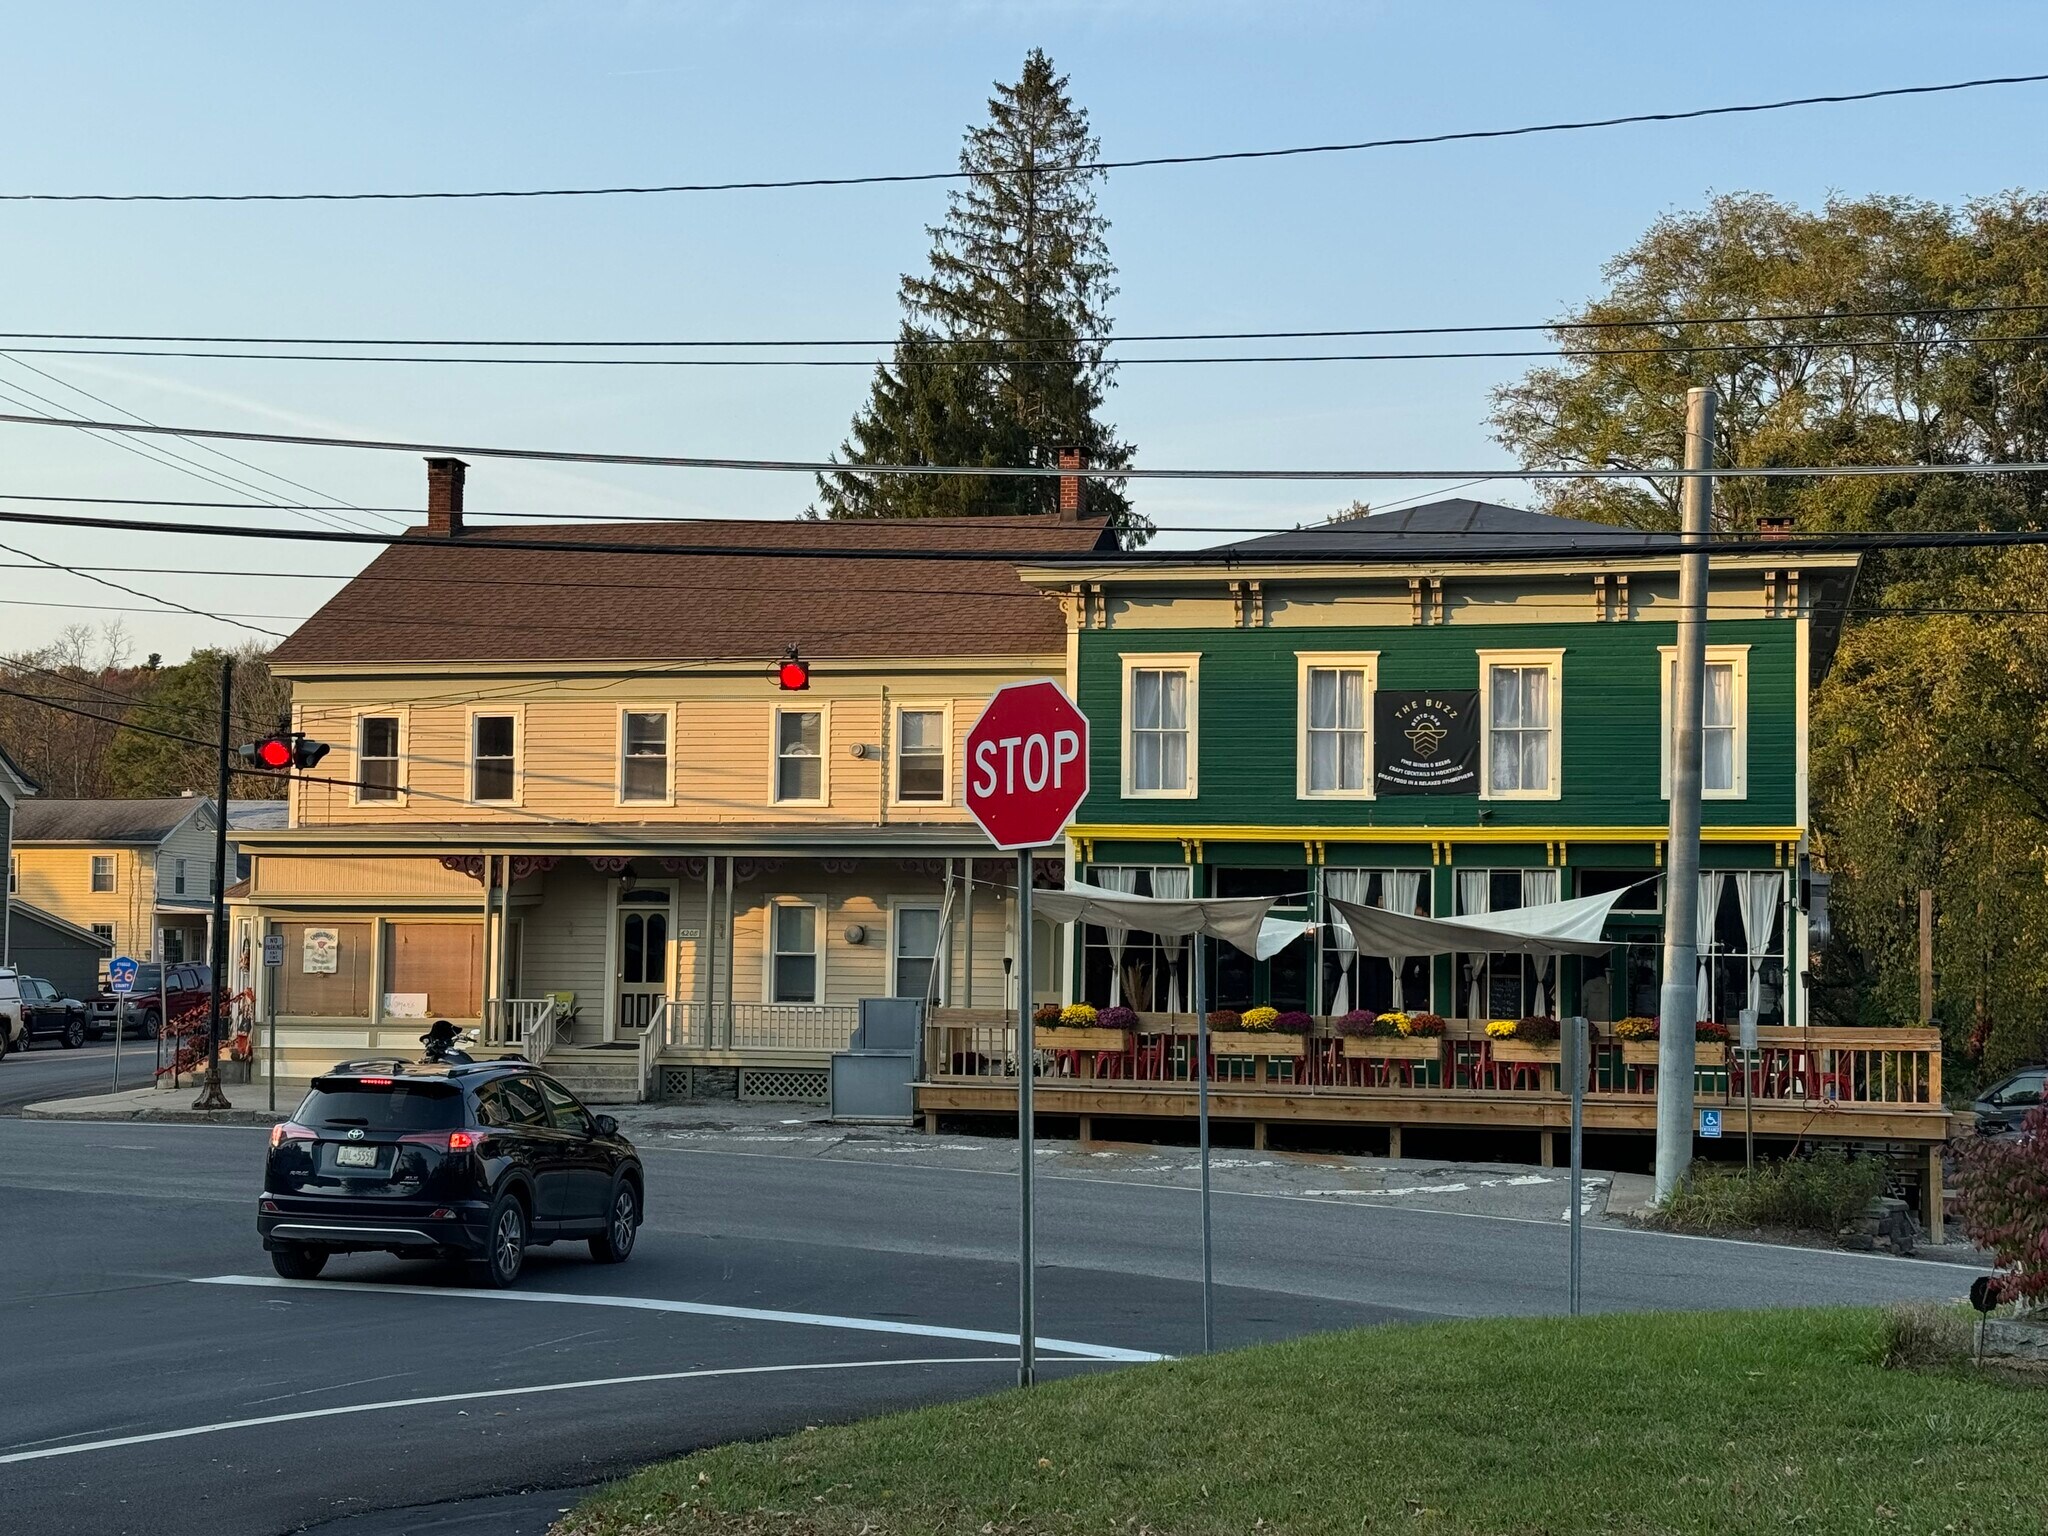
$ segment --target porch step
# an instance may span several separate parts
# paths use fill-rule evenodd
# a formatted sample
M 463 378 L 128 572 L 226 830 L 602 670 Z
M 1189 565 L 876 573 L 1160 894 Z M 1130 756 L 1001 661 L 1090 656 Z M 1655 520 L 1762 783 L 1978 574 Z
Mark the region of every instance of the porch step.
M 641 1096 L 636 1052 L 596 1048 L 568 1047 L 549 1052 L 544 1068 L 586 1103 L 609 1104 L 638 1102 Z

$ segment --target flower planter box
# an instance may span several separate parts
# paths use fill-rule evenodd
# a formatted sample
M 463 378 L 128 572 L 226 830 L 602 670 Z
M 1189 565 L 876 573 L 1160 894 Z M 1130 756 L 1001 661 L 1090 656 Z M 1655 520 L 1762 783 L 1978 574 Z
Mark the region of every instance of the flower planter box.
M 1296 1033 L 1237 1031 L 1213 1031 L 1209 1037 L 1212 1054 L 1222 1056 L 1302 1057 L 1306 1054 L 1306 1036 Z
M 1128 1049 L 1128 1038 L 1122 1030 L 1093 1027 L 1054 1026 L 1038 1026 L 1033 1031 L 1034 1049 L 1106 1052 L 1119 1052 Z
M 1657 1066 L 1659 1062 L 1659 1041 L 1654 1040 L 1622 1041 L 1623 1061 L 1627 1066 Z M 1700 1041 L 1695 1044 L 1695 1065 L 1702 1067 L 1724 1067 L 1727 1059 L 1727 1047 L 1725 1043 Z
M 1695 1064 L 1701 1067 L 1722 1067 L 1726 1065 L 1728 1048 L 1725 1042 L 1713 1042 L 1699 1041 L 1695 1047 Z
M 1562 1042 L 1542 1045 L 1513 1040 L 1490 1040 L 1492 1060 L 1504 1063 L 1562 1065 Z
M 1430 1062 L 1438 1058 L 1442 1042 L 1440 1037 L 1344 1037 L 1343 1054 L 1346 1059 L 1367 1059 Z

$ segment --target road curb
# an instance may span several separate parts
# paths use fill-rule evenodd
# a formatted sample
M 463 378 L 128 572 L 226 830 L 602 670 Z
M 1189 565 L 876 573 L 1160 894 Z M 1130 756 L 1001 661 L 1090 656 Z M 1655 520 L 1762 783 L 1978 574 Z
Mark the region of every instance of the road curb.
M 44 1121 L 131 1122 L 249 1126 L 267 1126 L 286 1119 L 286 1113 L 252 1109 L 230 1109 L 222 1111 L 199 1111 L 186 1108 L 124 1108 L 91 1106 L 89 1101 L 60 1100 L 23 1106 L 19 1118 Z

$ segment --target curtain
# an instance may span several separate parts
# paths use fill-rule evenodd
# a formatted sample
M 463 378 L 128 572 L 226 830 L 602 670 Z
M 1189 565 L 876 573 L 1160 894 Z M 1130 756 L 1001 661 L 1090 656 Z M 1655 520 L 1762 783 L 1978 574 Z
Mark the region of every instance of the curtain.
M 1182 1013 L 1182 974 L 1189 941 L 1186 935 L 1161 936 L 1161 943 L 1166 947 L 1168 976 L 1166 994 L 1166 1012 Z M 1165 866 L 1152 869 L 1152 896 L 1160 898 L 1185 901 L 1192 895 L 1192 871 L 1190 866 Z
M 1460 870 L 1457 875 L 1458 917 L 1486 915 L 1490 910 L 1490 870 Z M 1482 957 L 1472 968 L 1466 1015 L 1470 1019 L 1481 1020 L 1489 1017 L 1486 993 L 1487 961 Z
M 1702 872 L 1699 878 L 1699 894 L 1695 928 L 1697 950 L 1696 1021 L 1708 1018 L 1711 1001 L 1710 987 L 1716 919 L 1724 882 L 1728 877 L 1721 872 Z
M 1333 941 L 1339 970 L 1337 986 L 1330 1007 L 1331 1015 L 1341 1016 L 1352 1007 L 1352 977 L 1357 958 L 1356 940 L 1348 925 L 1340 920 L 1330 921 L 1326 912 L 1326 923 Z M 1322 870 L 1324 897 L 1348 901 L 1361 905 L 1365 903 L 1371 872 L 1360 869 L 1327 869 Z M 1396 1008 L 1399 1003 L 1397 974 Z
M 1745 941 L 1747 976 L 1747 1007 L 1753 1011 L 1760 1011 L 1762 971 L 1783 888 L 1784 877 L 1780 871 L 1748 871 L 1734 875 Z
M 1424 875 L 1420 870 L 1396 870 L 1383 877 L 1381 905 L 1388 910 L 1414 916 Z M 1393 999 L 1395 1010 L 1405 1012 L 1408 1007 L 1403 976 L 1407 956 L 1390 957 L 1393 980 Z
M 1521 874 L 1521 903 L 1524 908 L 1554 904 L 1559 899 L 1559 871 L 1553 868 L 1523 870 Z M 1555 961 L 1551 957 L 1531 958 L 1525 962 L 1534 973 L 1535 984 L 1532 1012 L 1539 1017 L 1549 1014 L 1550 981 Z
M 1122 1004 L 1122 960 L 1129 931 L 1126 927 L 1103 924 L 1112 962 L 1110 1005 L 1117 1006 Z M 1138 870 L 1128 867 L 1098 866 L 1090 871 L 1090 881 L 1101 888 L 1123 894 L 1135 894 Z

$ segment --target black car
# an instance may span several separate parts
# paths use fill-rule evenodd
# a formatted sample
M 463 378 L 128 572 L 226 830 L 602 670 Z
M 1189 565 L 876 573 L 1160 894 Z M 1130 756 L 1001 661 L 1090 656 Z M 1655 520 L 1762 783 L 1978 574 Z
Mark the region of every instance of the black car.
M 57 1039 L 67 1050 L 83 1046 L 88 1034 L 88 1008 L 82 1000 L 63 996 L 48 981 L 24 975 L 19 980 L 26 1029 L 22 1047 L 27 1050 L 40 1040 Z
M 1973 1106 L 1978 1134 L 2000 1134 L 2019 1130 L 2027 1115 L 2041 1106 L 2048 1091 L 2048 1065 L 2037 1065 L 2020 1070 L 1986 1089 L 1978 1096 Z
M 334 1252 L 386 1251 L 405 1257 L 467 1260 L 479 1284 L 504 1288 L 518 1279 L 527 1245 L 586 1239 L 594 1260 L 618 1263 L 630 1256 L 644 1211 L 644 1172 L 637 1153 L 609 1115 L 592 1115 L 568 1090 L 528 1063 L 514 1059 L 470 1064 L 344 1063 L 316 1079 L 290 1120 L 273 1127 L 256 1225 L 279 1275 L 313 1279 Z

